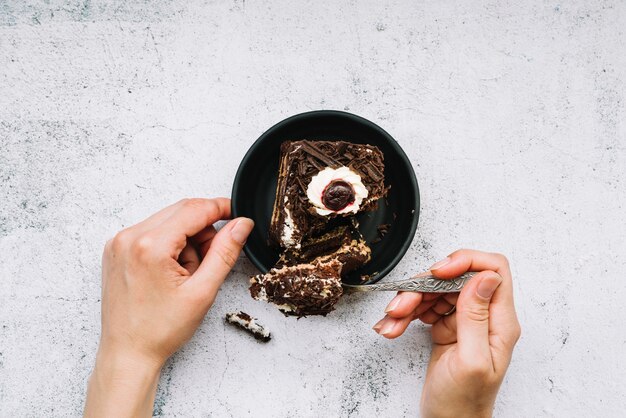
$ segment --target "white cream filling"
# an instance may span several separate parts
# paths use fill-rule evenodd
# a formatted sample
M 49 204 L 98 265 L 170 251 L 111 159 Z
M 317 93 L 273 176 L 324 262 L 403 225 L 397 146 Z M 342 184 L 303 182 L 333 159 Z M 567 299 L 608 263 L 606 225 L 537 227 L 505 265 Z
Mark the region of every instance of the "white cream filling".
M 368 191 L 362 183 L 360 175 L 354 172 L 347 167 L 343 166 L 337 169 L 328 167 L 321 171 L 312 178 L 307 188 L 307 197 L 312 204 L 319 215 L 326 216 L 334 213 L 338 214 L 353 213 L 357 213 L 363 200 L 368 197 Z M 322 201 L 322 196 L 325 189 L 331 182 L 341 180 L 351 185 L 355 194 L 355 198 L 353 202 L 342 209 L 338 211 L 334 211 L 327 208 Z
M 289 210 L 286 206 L 289 198 L 285 195 L 283 202 L 285 212 L 285 216 L 283 222 L 283 228 L 281 236 L 281 241 L 284 247 L 288 247 L 295 246 L 296 249 L 300 248 L 301 244 L 297 242 L 294 236 L 297 231 L 297 228 Z
M 281 305 L 276 304 L 275 306 L 280 310 L 284 312 L 290 312 L 295 311 L 295 306 L 290 304 L 279 304 Z
M 266 329 L 258 324 L 256 322 L 255 318 L 251 318 L 251 320 L 247 321 L 239 317 L 237 313 L 230 313 L 229 316 L 229 321 L 240 325 L 248 329 L 253 332 L 261 335 L 264 337 L 270 337 L 270 332 Z
M 262 286 L 259 291 L 255 299 L 268 302 L 267 294 L 265 290 L 265 287 Z M 255 282 L 260 283 L 258 284 L 263 285 L 263 283 L 259 282 L 256 279 Z
M 285 208 L 285 214 L 284 225 L 281 239 L 283 243 L 289 246 L 293 245 L 295 243 L 293 237 L 296 228 L 289 209 Z

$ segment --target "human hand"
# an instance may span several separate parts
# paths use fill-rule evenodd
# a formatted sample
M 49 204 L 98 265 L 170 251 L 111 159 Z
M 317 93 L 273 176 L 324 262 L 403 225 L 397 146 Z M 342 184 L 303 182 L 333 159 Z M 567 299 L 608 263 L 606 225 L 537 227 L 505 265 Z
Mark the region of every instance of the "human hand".
M 391 301 L 386 310 L 387 316 L 373 327 L 376 331 L 387 338 L 395 338 L 402 334 L 414 318 L 433 325 L 431 330 L 433 347 L 421 398 L 422 417 L 490 417 L 492 412 L 498 390 L 509 365 L 514 347 L 520 336 L 521 331 L 514 305 L 511 273 L 507 259 L 502 255 L 469 250 L 459 250 L 431 267 L 432 274 L 443 279 L 449 279 L 470 271 L 480 272 L 471 279 L 459 294 L 428 294 L 401 292 Z
M 186 199 L 164 209 L 138 224 L 122 231 L 105 245 L 102 264 L 102 330 L 95 368 L 91 378 L 85 412 L 86 416 L 150 416 L 159 373 L 164 361 L 190 339 L 212 304 L 221 285 L 235 263 L 246 240 L 254 225 L 250 218 L 233 219 L 217 232 L 213 224 L 219 220 L 230 219 L 230 200 L 225 198 L 212 199 Z M 111 395 L 119 392 L 124 401 Z

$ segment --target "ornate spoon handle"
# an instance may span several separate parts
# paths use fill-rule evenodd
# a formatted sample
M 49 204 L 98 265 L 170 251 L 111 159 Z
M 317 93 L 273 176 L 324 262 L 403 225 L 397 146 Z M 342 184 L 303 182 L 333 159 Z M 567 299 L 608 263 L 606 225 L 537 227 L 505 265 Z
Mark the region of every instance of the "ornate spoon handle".
M 433 293 L 447 293 L 460 292 L 464 285 L 477 273 L 473 272 L 467 272 L 462 275 L 452 279 L 439 279 L 431 275 L 419 275 L 407 280 L 384 283 L 379 283 L 367 285 L 357 285 L 343 284 L 343 287 L 347 290 L 358 292 L 379 291 L 403 291 Z

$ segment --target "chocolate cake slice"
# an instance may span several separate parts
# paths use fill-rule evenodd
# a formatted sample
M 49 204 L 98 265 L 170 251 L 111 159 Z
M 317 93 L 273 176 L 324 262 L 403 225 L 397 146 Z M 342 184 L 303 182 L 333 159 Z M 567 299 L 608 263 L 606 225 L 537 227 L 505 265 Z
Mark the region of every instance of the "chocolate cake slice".
M 273 244 L 285 249 L 301 247 L 303 238 L 321 234 L 331 219 L 352 216 L 358 212 L 376 210 L 379 199 L 386 194 L 387 189 L 384 183 L 384 164 L 382 152 L 376 146 L 338 141 L 287 141 L 282 144 L 276 194 L 270 228 L 270 239 Z
M 371 250 L 357 230 L 342 225 L 320 236 L 303 240 L 300 250 L 292 249 L 283 252 L 275 267 L 267 275 L 259 275 L 252 278 L 250 291 L 253 298 L 275 303 L 284 314 L 300 316 L 326 314 L 331 311 L 342 293 L 341 284 L 341 277 L 370 261 L 371 257 Z M 290 299 L 285 298 L 285 289 L 295 289 L 301 290 L 299 298 L 293 298 L 294 291 L 287 292 Z M 335 271 L 338 263 L 339 269 Z
M 371 250 L 363 238 L 358 231 L 345 225 L 342 225 L 331 230 L 318 237 L 308 238 L 303 241 L 300 249 L 290 249 L 282 253 L 280 258 L 275 267 L 278 268 L 288 265 L 293 265 L 305 263 L 317 264 L 329 262 L 334 259 L 338 260 L 342 264 L 341 275 L 343 278 L 349 273 L 369 262 L 371 258 Z
M 369 262 L 371 258 L 371 251 L 358 230 L 354 215 L 360 212 L 376 210 L 379 199 L 385 195 L 383 155 L 377 147 L 340 141 L 301 141 L 285 141 L 281 146 L 278 182 L 270 227 L 270 241 L 283 250 L 277 264 L 266 274 L 255 275 L 251 279 L 250 293 L 254 299 L 267 301 L 276 305 L 286 315 L 301 316 L 312 315 L 325 315 L 332 311 L 342 294 L 341 277 Z
M 341 284 L 341 271 L 342 265 L 336 258 L 329 261 L 312 264 L 302 264 L 271 269 L 267 274 L 256 275 L 251 278 L 250 292 L 254 299 L 267 301 L 274 304 L 287 316 L 325 315 L 332 311 L 343 292 Z

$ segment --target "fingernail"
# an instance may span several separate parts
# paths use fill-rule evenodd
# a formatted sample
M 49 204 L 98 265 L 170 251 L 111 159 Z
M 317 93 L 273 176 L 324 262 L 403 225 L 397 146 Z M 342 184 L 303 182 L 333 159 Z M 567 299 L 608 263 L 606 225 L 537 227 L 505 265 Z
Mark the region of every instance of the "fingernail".
M 381 320 L 375 324 L 372 329 L 376 332 L 379 333 L 380 330 L 382 326 L 383 320 Z
M 388 323 L 383 327 L 379 333 L 381 335 L 386 335 L 392 332 L 394 328 L 394 323 Z
M 446 257 L 446 258 L 437 262 L 430 267 L 430 271 L 438 269 L 446 265 L 451 261 L 450 257 Z
M 477 287 L 476 292 L 479 296 L 485 299 L 490 299 L 500 284 L 502 280 L 498 277 L 494 276 L 489 276 L 484 278 L 483 278 Z
M 244 245 L 246 241 L 254 226 L 254 222 L 250 219 L 246 218 L 242 218 L 238 220 L 237 219 L 236 223 L 231 230 L 231 236 L 238 244 Z
M 388 305 L 385 310 L 385 313 L 388 313 L 394 311 L 398 306 L 401 300 L 399 295 L 396 295 Z

